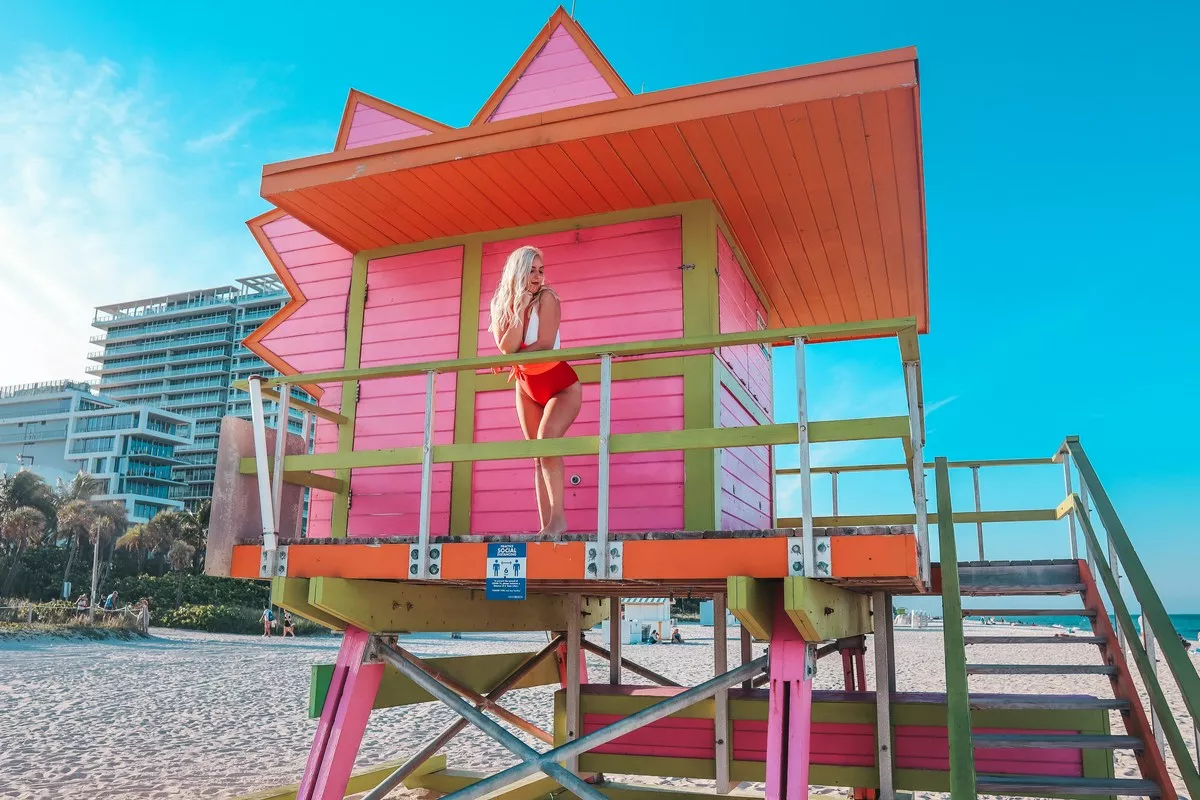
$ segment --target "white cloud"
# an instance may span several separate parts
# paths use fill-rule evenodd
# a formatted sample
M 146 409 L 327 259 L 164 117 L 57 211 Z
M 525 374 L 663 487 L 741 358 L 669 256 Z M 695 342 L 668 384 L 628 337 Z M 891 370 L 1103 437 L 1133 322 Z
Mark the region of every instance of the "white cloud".
M 0 384 L 82 376 L 91 337 L 99 332 L 90 327 L 94 306 L 201 287 L 262 270 L 265 264 L 247 243 L 240 219 L 212 216 L 211 176 L 197 160 L 187 161 L 173 151 L 168 98 L 155 91 L 149 71 L 131 75 L 110 60 L 91 61 L 78 54 L 42 52 L 23 57 L 10 72 L 0 74 L 0 320 L 6 342 L 0 362 Z
M 236 137 L 249 122 L 256 116 L 257 112 L 252 111 L 243 114 L 235 119 L 222 129 L 187 141 L 183 147 L 190 152 L 201 152 L 210 150 L 220 145 L 227 143 Z
M 959 395 L 956 394 L 930 404 L 925 407 L 925 416 L 927 417 L 936 411 L 959 399 Z

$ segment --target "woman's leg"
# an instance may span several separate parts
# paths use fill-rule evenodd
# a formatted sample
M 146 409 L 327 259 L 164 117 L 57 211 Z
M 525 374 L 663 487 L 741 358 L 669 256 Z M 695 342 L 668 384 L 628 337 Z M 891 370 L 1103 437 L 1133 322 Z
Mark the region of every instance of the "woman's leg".
M 546 405 L 538 431 L 537 439 L 562 438 L 579 413 L 582 402 L 582 385 L 577 382 L 553 397 Z M 550 511 L 548 522 L 544 522 L 542 532 L 556 535 L 566 532 L 563 462 L 562 457 L 546 457 L 541 459 L 541 469 L 548 492 Z
M 536 439 L 544 416 L 544 409 L 531 399 L 518 384 L 515 391 L 517 414 L 524 435 L 527 440 Z M 539 524 L 544 529 L 549 521 L 551 508 L 547 486 L 544 478 L 540 459 L 534 458 L 535 490 L 539 514 Z

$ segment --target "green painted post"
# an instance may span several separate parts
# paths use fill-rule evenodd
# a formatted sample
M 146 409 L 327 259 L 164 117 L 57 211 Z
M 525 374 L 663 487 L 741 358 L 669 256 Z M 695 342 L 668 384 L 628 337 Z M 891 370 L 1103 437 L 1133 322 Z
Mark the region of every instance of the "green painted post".
M 360 252 L 353 258 L 351 281 L 348 294 L 348 304 L 346 322 L 346 341 L 344 363 L 344 369 L 356 369 L 360 368 L 362 338 L 367 288 L 368 259 Z M 342 381 L 340 412 L 348 420 L 339 426 L 338 453 L 353 452 L 359 381 L 355 380 Z M 343 481 L 344 491 L 334 497 L 331 522 L 331 538 L 343 538 L 347 537 L 351 490 L 352 469 L 338 469 L 334 476 Z
M 965 800 L 976 797 L 976 781 L 967 680 L 960 588 L 947 458 L 937 457 L 935 461 L 938 525 L 942 590 L 943 626 L 947 695 L 947 722 L 950 763 L 950 790 L 952 800 Z

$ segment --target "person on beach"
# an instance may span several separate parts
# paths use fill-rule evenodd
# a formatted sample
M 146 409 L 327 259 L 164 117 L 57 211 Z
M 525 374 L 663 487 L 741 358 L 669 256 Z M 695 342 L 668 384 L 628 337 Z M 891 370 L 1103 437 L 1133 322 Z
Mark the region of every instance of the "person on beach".
M 81 594 L 77 600 L 75 606 L 75 608 L 77 615 L 82 615 L 86 613 L 89 607 L 89 600 L 86 594 Z
M 263 637 L 270 637 L 272 634 L 272 629 L 274 621 L 274 614 L 270 607 L 267 607 L 260 618 L 263 624 Z
M 283 619 L 283 630 L 281 635 L 284 637 L 290 636 L 295 639 L 294 624 L 294 620 L 289 611 L 284 610 Z
M 118 598 L 118 592 L 114 590 L 105 599 L 103 606 L 104 610 L 110 611 L 115 610 Z
M 490 330 L 501 354 L 555 350 L 560 348 L 561 299 L 545 282 L 545 268 L 541 251 L 531 246 L 523 246 L 512 252 L 508 258 L 490 303 Z M 561 438 L 576 419 L 582 403 L 582 385 L 570 364 L 560 361 L 546 364 L 518 365 L 511 367 L 510 381 L 516 379 L 516 412 L 524 435 L 527 440 Z M 535 488 L 542 534 L 559 535 L 567 530 L 564 507 L 563 468 L 562 457 L 535 458 Z
M 672 630 L 671 637 L 671 643 L 678 644 L 683 644 L 684 642 L 683 638 L 677 626 Z

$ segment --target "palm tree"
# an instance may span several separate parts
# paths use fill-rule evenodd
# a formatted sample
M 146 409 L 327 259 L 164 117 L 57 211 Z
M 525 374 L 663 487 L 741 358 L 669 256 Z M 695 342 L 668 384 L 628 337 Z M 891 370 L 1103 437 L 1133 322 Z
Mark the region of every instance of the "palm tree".
M 69 551 L 63 575 L 64 585 L 69 579 L 70 571 L 77 553 L 80 540 L 88 534 L 96 518 L 94 506 L 84 499 L 71 499 L 61 506 L 57 513 L 58 529 L 60 536 L 66 536 L 70 539 Z
M 194 509 L 183 512 L 183 539 L 193 546 L 194 552 L 192 569 L 197 572 L 202 569 L 211 512 L 211 501 L 203 500 Z
M 147 549 L 145 538 L 146 525 L 142 523 L 131 526 L 115 542 L 115 549 L 134 550 L 138 552 L 138 572 L 141 573 Z
M 0 475 L 0 515 L 24 507 L 32 507 L 41 512 L 48 527 L 53 528 L 56 517 L 57 504 L 54 492 L 42 477 L 24 468 L 13 475 Z
M 101 493 L 106 487 L 106 481 L 96 477 L 85 471 L 81 470 L 74 475 L 68 484 L 59 478 L 54 492 L 61 506 L 69 502 L 77 500 L 89 501 L 97 494 Z
M 97 593 L 99 581 L 99 556 L 104 543 L 117 533 L 123 531 L 128 525 L 128 512 L 124 503 L 110 502 L 93 506 L 93 518 L 89 531 L 89 537 L 94 549 L 93 556 L 89 613 L 89 625 L 94 618 L 94 610 L 97 600 Z
M 21 563 L 21 557 L 28 546 L 39 543 L 46 529 L 46 517 L 38 508 L 23 506 L 5 513 L 0 533 L 11 550 L 13 555 L 3 586 L 0 590 L 0 597 L 7 596 L 10 592 Z
M 195 554 L 195 547 L 182 539 L 177 539 L 171 543 L 167 555 L 171 570 L 176 572 L 178 577 L 176 599 L 176 607 L 182 605 L 184 580 L 186 571 L 191 568 L 193 558 Z

